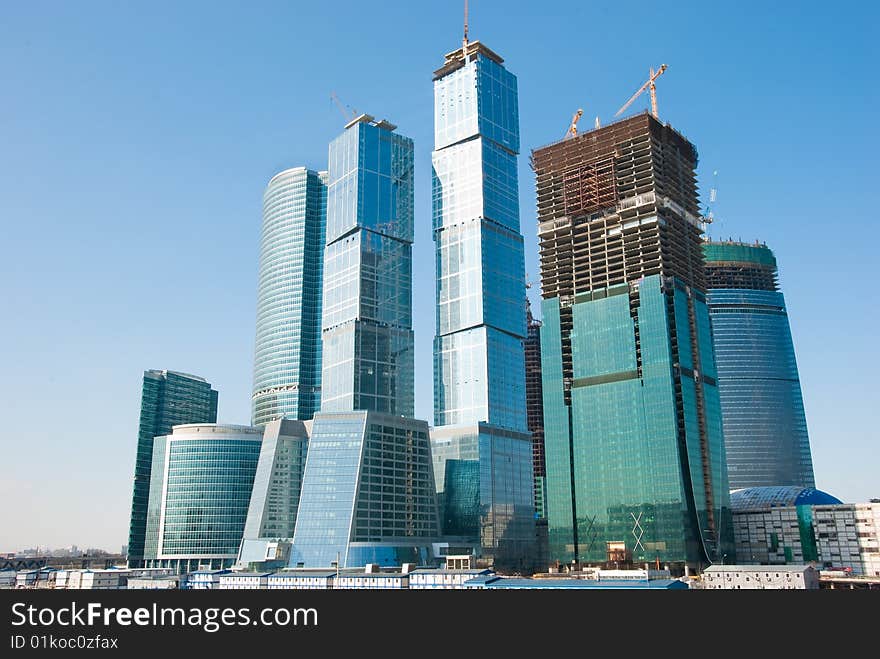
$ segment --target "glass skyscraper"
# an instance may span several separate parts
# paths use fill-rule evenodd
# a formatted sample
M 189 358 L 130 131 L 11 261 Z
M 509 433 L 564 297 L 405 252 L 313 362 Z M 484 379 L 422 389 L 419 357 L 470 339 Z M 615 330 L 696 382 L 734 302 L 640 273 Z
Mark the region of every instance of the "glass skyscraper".
M 207 381 L 200 377 L 167 370 L 149 370 L 144 372 L 140 418 L 134 478 L 128 549 L 128 564 L 132 567 L 143 567 L 145 536 L 152 467 L 154 437 L 169 434 L 173 425 L 195 423 L 215 423 L 217 418 L 218 393 Z
M 204 566 L 216 569 L 231 566 L 237 555 L 243 532 L 263 436 L 262 429 L 253 427 L 207 424 L 176 425 L 171 434 L 155 438 L 152 459 L 152 476 L 150 489 L 144 554 L 147 567 L 172 567 L 181 572 L 188 572 Z
M 550 560 L 600 562 L 663 562 L 701 566 L 733 556 L 732 521 L 716 371 L 710 330 L 695 171 L 698 152 L 681 134 L 644 113 L 533 151 L 533 165 L 536 173 L 541 269 L 543 323 L 541 337 L 548 523 Z
M 289 564 L 293 567 L 363 566 L 369 563 L 391 566 L 407 562 L 425 564 L 433 558 L 432 545 L 438 537 L 438 518 L 427 422 L 412 419 L 414 404 L 414 378 L 412 317 L 413 141 L 394 132 L 394 125 L 363 114 L 348 124 L 344 132 L 329 147 L 329 176 L 322 333 L 323 338 L 322 407 L 312 423 Z
M 326 218 L 327 174 L 300 167 L 281 171 L 271 179 L 264 193 L 257 310 L 252 411 L 252 423 L 257 426 L 282 417 L 303 420 L 310 419 L 320 406 L 322 276 Z
M 366 114 L 347 124 L 345 131 L 330 144 L 322 331 L 324 345 L 321 411 L 372 410 L 411 417 L 414 412 L 414 349 L 412 323 L 413 163 L 413 140 L 394 132 L 395 126 L 383 120 L 378 122 Z
M 437 275 L 437 325 L 434 352 L 434 405 L 436 426 L 483 422 L 525 432 L 527 428 L 525 405 L 525 372 L 523 343 L 526 333 L 524 312 L 525 288 L 523 243 L 519 223 L 517 156 L 519 149 L 517 78 L 504 68 L 502 58 L 478 42 L 472 42 L 464 54 L 461 49 L 447 55 L 445 65 L 434 73 L 435 147 L 433 154 L 433 222 Z
M 709 311 L 712 327 L 730 485 L 732 489 L 767 486 L 797 486 L 811 488 L 815 485 L 805 413 L 790 327 L 783 294 L 779 289 L 775 255 L 766 245 L 734 242 L 710 242 L 703 245 L 706 261 Z
M 504 68 L 502 58 L 479 42 L 465 43 L 462 48 L 446 55 L 444 65 L 434 73 L 435 147 L 433 154 L 433 231 L 436 250 L 436 286 L 437 312 L 434 351 L 434 445 L 435 477 L 443 509 L 444 534 L 470 536 L 481 549 L 483 560 L 522 567 L 532 558 L 534 543 L 534 507 L 532 478 L 520 479 L 522 473 L 532 474 L 531 443 L 527 427 L 524 349 L 525 328 L 525 284 L 523 243 L 519 223 L 517 156 L 519 149 L 517 78 Z M 455 493 L 447 489 L 448 484 L 457 484 Z M 474 489 L 464 496 L 461 487 Z M 494 459 L 503 454 L 504 465 Z

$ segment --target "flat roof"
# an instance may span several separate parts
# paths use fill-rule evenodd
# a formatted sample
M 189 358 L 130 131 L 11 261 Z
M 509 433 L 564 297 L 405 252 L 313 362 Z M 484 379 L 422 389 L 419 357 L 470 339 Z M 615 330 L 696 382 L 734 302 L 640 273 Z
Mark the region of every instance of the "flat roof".
M 226 574 L 232 571 L 228 569 L 217 569 L 215 570 L 199 570 L 189 573 L 191 575 L 207 575 Z
M 410 575 L 399 572 L 381 572 L 375 573 L 358 572 L 356 573 L 342 573 L 338 576 L 341 578 L 359 578 L 363 577 L 370 578 L 383 578 L 406 577 Z
M 688 589 L 688 584 L 674 579 L 638 580 L 602 580 L 580 579 L 539 579 L 494 577 L 496 578 L 477 578 L 464 583 L 472 585 L 482 584 L 490 588 L 517 588 L 540 589 Z
M 704 570 L 704 572 L 803 572 L 809 569 L 816 569 L 809 565 L 712 565 Z
M 465 575 L 469 574 L 478 575 L 484 575 L 495 574 L 492 570 L 485 568 L 481 569 L 477 568 L 467 569 L 454 569 L 432 568 L 417 568 L 409 573 L 411 574 L 419 573 L 422 574 L 442 574 Z
M 332 577 L 336 576 L 336 570 L 304 569 L 292 569 L 274 573 L 270 576 L 277 577 L 291 578 L 298 577 Z
M 445 60 L 444 65 L 435 71 L 432 79 L 437 80 L 465 65 L 463 47 L 445 54 Z M 467 56 L 472 57 L 478 54 L 482 55 L 502 66 L 504 61 L 502 57 L 483 44 L 478 40 L 467 43 Z

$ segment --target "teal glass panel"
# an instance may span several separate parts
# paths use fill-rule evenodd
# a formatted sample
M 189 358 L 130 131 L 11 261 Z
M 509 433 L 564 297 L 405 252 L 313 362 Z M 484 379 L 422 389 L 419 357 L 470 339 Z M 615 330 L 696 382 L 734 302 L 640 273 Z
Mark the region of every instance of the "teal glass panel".
M 562 349 L 560 329 L 560 308 L 558 298 L 544 299 L 541 304 L 543 320 L 541 346 L 542 380 L 544 415 L 544 433 L 546 476 L 546 505 L 548 525 L 548 538 L 551 559 L 566 563 L 575 558 L 576 552 L 573 517 L 571 477 L 570 408 L 566 405 L 563 384 Z

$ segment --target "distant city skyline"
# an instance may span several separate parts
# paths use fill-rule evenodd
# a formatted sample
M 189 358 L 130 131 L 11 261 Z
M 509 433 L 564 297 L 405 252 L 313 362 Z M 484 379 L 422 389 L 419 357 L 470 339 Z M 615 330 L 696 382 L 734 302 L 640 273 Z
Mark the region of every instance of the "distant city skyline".
M 42 545 L 97 546 L 113 551 L 126 543 L 142 372 L 149 368 L 199 373 L 220 392 L 219 422 L 248 423 L 251 411 L 255 308 L 262 191 L 273 174 L 292 166 L 326 169 L 328 143 L 345 123 L 329 96 L 332 90 L 357 109 L 387 112 L 415 142 L 415 246 L 413 250 L 416 418 L 432 420 L 432 344 L 434 337 L 434 265 L 431 221 L 432 96 L 430 75 L 439 54 L 459 47 L 461 33 L 460 7 L 417 7 L 391 0 L 387 11 L 406 17 L 395 39 L 388 39 L 387 16 L 359 13 L 356 25 L 339 18 L 357 12 L 358 4 L 342 2 L 328 7 L 267 3 L 256 8 L 194 4 L 172 9 L 149 6 L 11 6 L 0 30 L 0 63 L 10 100 L 0 110 L 0 206 L 10 253 L 0 266 L 3 297 L 11 314 L 0 330 L 6 372 L 0 386 L 5 421 L 0 496 L 20 503 L 0 515 L 0 552 Z M 844 23 L 839 8 L 806 4 L 795 15 L 787 7 L 676 5 L 662 16 L 680 32 L 707 37 L 658 43 L 656 18 L 633 21 L 634 7 L 486 2 L 471 2 L 471 35 L 501 51 L 519 79 L 522 153 L 519 164 L 519 208 L 534 310 L 539 299 L 534 183 L 526 155 L 532 148 L 562 138 L 573 111 L 582 106 L 587 127 L 597 113 L 606 122 L 647 76 L 648 66 L 670 65 L 658 85 L 660 116 L 698 145 L 703 206 L 718 169 L 712 237 L 767 241 L 777 255 L 799 368 L 817 486 L 847 502 L 880 497 L 878 435 L 872 416 L 876 388 L 870 376 L 880 368 L 874 341 L 873 244 L 857 236 L 870 234 L 871 155 L 880 144 L 871 120 L 878 99 L 870 65 L 877 6 L 861 7 L 859 22 Z M 597 18 L 628 23 L 628 52 L 612 55 L 620 34 L 583 36 L 583 25 Z M 358 53 L 367 52 L 395 66 L 371 68 L 369 77 L 350 65 Z M 337 36 L 319 68 L 301 53 L 322 51 L 329 33 Z M 813 62 L 808 92 L 798 72 L 806 60 Z M 830 219 L 846 218 L 848 231 L 828 231 Z M 53 509 L 51 526 L 34 513 Z M 217 36 L 235 33 L 235 47 Z M 789 28 L 782 36 L 774 26 L 783 20 Z

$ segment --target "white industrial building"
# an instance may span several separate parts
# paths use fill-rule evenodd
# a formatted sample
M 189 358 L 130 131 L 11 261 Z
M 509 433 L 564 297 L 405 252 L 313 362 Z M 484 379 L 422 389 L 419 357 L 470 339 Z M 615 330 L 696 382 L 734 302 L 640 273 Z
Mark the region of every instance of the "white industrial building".
M 704 570 L 702 576 L 705 589 L 747 590 L 752 589 L 802 589 L 811 590 L 819 588 L 819 575 L 817 570 L 811 566 L 804 565 L 794 566 L 714 565 Z

